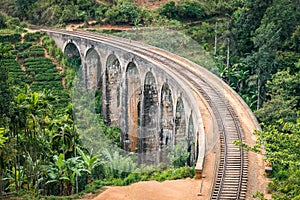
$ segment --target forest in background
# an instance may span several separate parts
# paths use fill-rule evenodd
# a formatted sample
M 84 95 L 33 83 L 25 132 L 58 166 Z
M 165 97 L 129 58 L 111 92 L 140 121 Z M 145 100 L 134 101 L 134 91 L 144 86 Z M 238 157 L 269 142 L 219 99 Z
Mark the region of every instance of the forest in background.
M 272 181 L 269 185 L 269 190 L 273 195 L 273 199 L 300 199 L 300 147 L 300 122 L 299 118 L 300 68 L 300 0 L 234 0 L 220 1 L 190 0 L 170 1 L 156 8 L 150 10 L 144 7 L 140 7 L 130 0 L 102 1 L 74 0 L 55 1 L 34 0 L 20 1 L 0 0 L 1 10 L 9 15 L 19 18 L 11 18 L 0 14 L 0 28 L 4 29 L 1 33 L 1 61 L 6 55 L 7 49 L 4 38 L 7 33 L 6 29 L 13 29 L 16 36 L 26 26 L 22 20 L 34 24 L 52 26 L 65 27 L 68 23 L 83 22 L 87 24 L 89 20 L 96 20 L 96 23 L 101 25 L 105 24 L 130 25 L 137 27 L 152 26 L 164 26 L 182 32 L 195 40 L 213 56 L 218 67 L 219 76 L 240 94 L 254 112 L 262 124 L 263 131 L 254 133 L 259 135 L 258 147 L 263 142 L 266 152 L 266 160 L 273 164 Z M 6 85 L 11 83 L 1 83 L 1 115 L 7 117 L 7 109 L 10 101 Z M 8 129 L 10 123 L 6 121 L 3 125 L 1 153 L 4 147 L 9 144 L 8 140 L 16 140 L 18 136 Z M 15 44 L 12 52 L 21 56 L 27 53 L 17 49 Z M 18 162 L 13 159 L 9 162 L 15 162 L 13 166 Z M 63 154 L 64 150 L 56 151 Z M 2 66 L 9 66 L 2 62 Z M 59 60 L 63 55 L 57 56 Z M 44 47 L 49 48 L 48 43 Z M 0 80 L 5 82 L 6 78 Z M 14 95 L 18 96 L 19 92 Z

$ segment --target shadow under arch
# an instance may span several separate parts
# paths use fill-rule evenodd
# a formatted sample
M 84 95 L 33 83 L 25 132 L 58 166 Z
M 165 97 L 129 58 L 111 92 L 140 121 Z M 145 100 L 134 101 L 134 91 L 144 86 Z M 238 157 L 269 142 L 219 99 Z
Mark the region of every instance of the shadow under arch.
M 174 137 L 173 132 L 174 121 L 173 123 L 173 109 L 174 111 L 173 104 L 172 93 L 167 83 L 164 83 L 161 90 L 161 99 L 160 108 L 161 112 L 160 121 L 160 143 L 163 148 L 167 146 L 173 146 L 174 142 L 173 141 Z
M 188 145 L 187 143 L 188 147 L 188 151 L 190 154 L 188 160 L 188 165 L 190 166 L 194 166 L 196 162 L 195 147 L 195 138 L 194 140 L 195 136 L 194 131 L 195 131 L 194 127 L 194 123 L 192 113 L 189 118 L 188 127 Z
M 175 145 L 179 144 L 185 141 L 186 125 L 185 114 L 185 110 L 182 98 L 180 96 L 177 100 L 176 106 L 175 119 Z
M 124 95 L 125 101 L 125 105 L 122 105 L 127 107 L 127 109 L 125 109 L 126 115 L 125 115 L 126 132 L 124 136 L 124 140 L 128 142 L 125 142 L 123 148 L 128 151 L 135 152 L 139 151 L 138 150 L 138 140 L 140 127 L 141 115 L 141 92 L 142 92 L 140 75 L 137 67 L 134 62 L 130 62 L 127 66 L 125 77 L 125 91 Z
M 105 106 L 104 104 L 105 109 L 105 113 L 103 113 L 106 120 L 107 124 L 113 126 L 117 126 L 119 125 L 118 121 L 119 119 L 120 109 L 120 105 L 121 99 L 120 94 L 121 82 L 120 84 L 121 76 L 121 68 L 120 63 L 117 57 L 113 54 L 111 54 L 107 59 L 105 73 Z
M 72 62 L 78 66 L 80 66 L 82 63 L 82 61 L 79 50 L 76 45 L 72 42 L 68 42 L 70 43 L 67 43 L 64 49 L 64 54 L 66 57 L 68 61 L 72 60 Z
M 157 84 L 154 75 L 150 71 L 145 74 L 142 101 L 142 107 L 141 109 L 142 113 L 141 126 L 141 130 L 139 134 L 139 153 L 141 153 L 141 157 L 140 163 L 150 164 L 157 163 L 158 159 L 157 155 L 159 144 L 159 134 L 157 129 L 158 109 L 158 97 Z

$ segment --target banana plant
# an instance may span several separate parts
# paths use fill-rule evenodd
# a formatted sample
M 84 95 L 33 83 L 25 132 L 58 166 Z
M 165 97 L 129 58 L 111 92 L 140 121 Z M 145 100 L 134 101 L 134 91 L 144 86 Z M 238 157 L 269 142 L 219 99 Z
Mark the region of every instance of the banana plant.
M 25 175 L 23 166 L 20 166 L 20 169 L 17 169 L 14 167 L 13 166 L 11 170 L 8 170 L 9 173 L 8 173 L 7 177 L 3 178 L 4 181 L 8 181 L 9 183 L 9 184 L 6 189 L 9 189 L 11 191 L 17 191 L 16 185 L 17 187 L 17 185 L 21 187 L 26 180 L 25 179 Z
M 92 156 L 91 154 L 89 155 L 85 154 L 78 146 L 76 149 L 78 153 L 81 157 L 83 161 L 83 166 L 84 164 L 85 169 L 88 173 L 88 178 L 87 182 L 90 183 L 92 182 L 92 178 L 91 174 L 93 169 L 97 166 L 100 165 L 100 160 L 98 159 L 100 155 L 98 155 Z
M 53 134 L 52 137 L 52 142 L 53 142 L 57 144 L 62 148 L 58 150 L 61 152 L 63 152 L 63 153 L 65 157 L 67 152 L 72 152 L 74 148 L 74 146 L 76 142 L 74 139 L 75 127 L 73 122 L 70 118 L 68 114 L 66 114 L 66 115 L 59 119 L 54 119 L 51 123 L 49 127 Z
M 46 186 L 48 184 L 55 183 L 59 183 L 60 185 L 60 191 L 61 195 L 69 195 L 74 193 L 75 179 L 76 176 L 80 176 L 82 172 L 87 172 L 89 171 L 84 168 L 83 161 L 79 158 L 81 157 L 74 157 L 66 159 L 65 158 L 64 154 L 59 154 L 61 155 L 55 155 L 53 158 L 53 162 L 49 165 L 48 172 L 48 179 L 50 179 L 46 182 Z

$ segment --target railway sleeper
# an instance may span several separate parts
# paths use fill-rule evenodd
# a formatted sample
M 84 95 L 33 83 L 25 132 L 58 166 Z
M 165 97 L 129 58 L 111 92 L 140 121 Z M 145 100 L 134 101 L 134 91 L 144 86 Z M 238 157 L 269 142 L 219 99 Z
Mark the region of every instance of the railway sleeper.
M 226 182 L 226 185 L 231 186 L 229 187 L 234 186 L 239 184 L 232 182 Z
M 232 176 L 239 177 L 241 176 L 240 172 L 232 171 L 233 170 L 227 172 L 226 170 L 226 173 L 225 178 L 230 177 L 234 177 Z
M 227 163 L 233 164 L 237 165 L 242 166 L 241 163 L 241 162 L 240 158 L 229 158 L 228 160 L 227 158 Z
M 238 170 L 236 169 L 241 169 L 242 167 L 240 163 L 227 162 L 226 167 L 226 169 L 230 170 L 231 169 Z

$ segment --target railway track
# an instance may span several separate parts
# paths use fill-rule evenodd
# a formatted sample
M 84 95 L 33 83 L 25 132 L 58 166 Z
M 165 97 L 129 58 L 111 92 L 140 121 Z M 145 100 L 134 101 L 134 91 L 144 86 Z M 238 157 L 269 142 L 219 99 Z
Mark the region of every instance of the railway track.
M 175 75 L 179 78 L 186 81 L 194 90 L 206 100 L 211 108 L 217 122 L 220 142 L 219 141 L 220 154 L 219 152 L 215 176 L 211 192 L 211 199 L 246 199 L 246 194 L 248 175 L 248 156 L 246 151 L 233 144 L 233 141 L 238 140 L 243 142 L 244 140 L 243 132 L 238 117 L 232 107 L 227 101 L 223 92 L 223 88 L 221 88 L 206 78 L 199 70 L 195 70 L 187 60 L 185 64 L 181 59 L 174 57 L 163 55 L 159 49 L 146 45 L 125 39 L 92 33 L 79 31 L 75 31 L 71 32 L 59 30 L 42 29 L 42 30 L 70 35 L 112 45 L 118 48 L 123 48 L 134 53 L 134 54 L 149 58 L 153 60 Z

